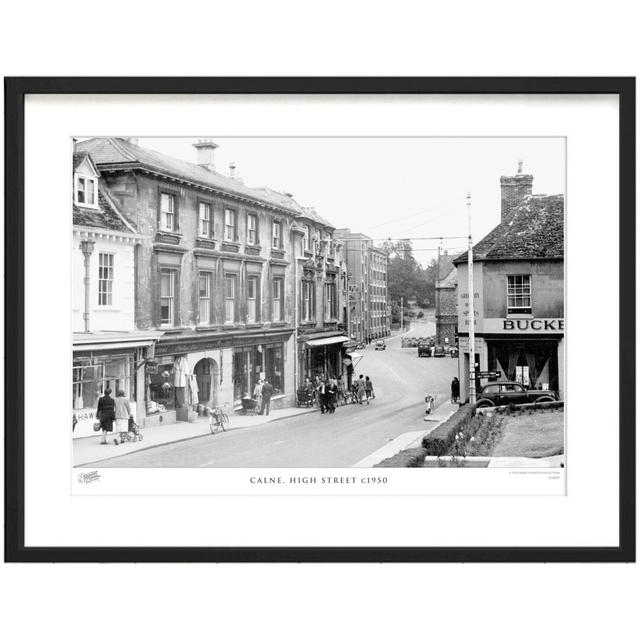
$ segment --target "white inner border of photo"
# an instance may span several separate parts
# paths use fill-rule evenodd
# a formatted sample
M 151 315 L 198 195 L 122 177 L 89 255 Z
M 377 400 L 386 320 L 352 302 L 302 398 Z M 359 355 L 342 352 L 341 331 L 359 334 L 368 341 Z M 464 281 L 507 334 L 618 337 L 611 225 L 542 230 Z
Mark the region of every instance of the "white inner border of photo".
M 32 546 L 612 546 L 618 545 L 618 301 L 618 96 L 197 96 L 27 96 L 25 103 L 25 544 Z M 200 136 L 204 132 L 224 136 L 558 136 L 567 138 L 566 317 L 571 336 L 566 336 L 568 473 L 522 474 L 507 470 L 459 469 L 424 469 L 425 473 L 412 469 L 385 469 L 386 488 L 363 486 L 359 495 L 349 495 L 338 486 L 331 495 L 319 490 L 317 495 L 264 495 L 246 482 L 251 470 L 109 469 L 110 482 L 91 483 L 93 496 L 72 495 L 68 420 L 65 409 L 71 381 L 70 275 L 70 138 L 77 135 Z M 597 295 L 606 319 L 606 343 L 594 353 L 594 307 L 587 304 Z M 247 487 L 243 496 L 197 495 L 211 493 L 211 484 L 239 483 Z M 591 396 L 604 377 L 610 394 L 596 412 Z M 313 474 L 353 476 L 352 469 L 322 469 Z M 272 470 L 288 475 L 310 475 L 308 470 Z M 379 470 L 358 470 L 362 475 L 377 476 Z

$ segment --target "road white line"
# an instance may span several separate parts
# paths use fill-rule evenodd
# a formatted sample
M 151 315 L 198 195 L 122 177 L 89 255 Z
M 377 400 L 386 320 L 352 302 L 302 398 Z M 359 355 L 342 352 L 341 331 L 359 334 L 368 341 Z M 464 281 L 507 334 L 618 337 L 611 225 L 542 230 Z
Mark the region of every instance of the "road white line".
M 271 444 L 275 445 L 282 444 L 286 442 L 284 441 L 277 441 Z
M 380 359 L 380 364 L 381 364 L 385 367 L 395 376 L 400 380 L 406 385 L 408 386 L 411 384 L 408 382 L 387 365 L 386 363 L 381 360 Z

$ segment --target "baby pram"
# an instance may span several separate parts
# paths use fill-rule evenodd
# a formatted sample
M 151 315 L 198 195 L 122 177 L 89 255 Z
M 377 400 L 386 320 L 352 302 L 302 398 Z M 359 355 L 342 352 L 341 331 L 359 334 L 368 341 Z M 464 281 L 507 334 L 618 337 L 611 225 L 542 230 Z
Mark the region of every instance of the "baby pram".
M 122 441 L 132 441 L 134 442 L 143 440 L 143 436 L 140 432 L 138 425 L 134 421 L 133 417 L 129 417 L 128 422 L 128 432 L 122 434 Z

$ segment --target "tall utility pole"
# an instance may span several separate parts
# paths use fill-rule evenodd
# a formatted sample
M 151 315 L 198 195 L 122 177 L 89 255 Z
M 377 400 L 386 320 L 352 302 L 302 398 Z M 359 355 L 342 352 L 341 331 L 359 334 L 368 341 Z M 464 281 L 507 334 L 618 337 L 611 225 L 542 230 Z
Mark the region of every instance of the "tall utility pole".
M 404 322 L 403 303 L 403 298 L 401 295 L 401 335 L 403 332 L 404 326 Z
M 476 400 L 475 367 L 475 323 L 474 300 L 473 263 L 473 249 L 472 238 L 471 215 L 471 197 L 469 192 L 467 196 L 468 222 L 468 267 L 469 333 L 469 402 L 472 406 Z

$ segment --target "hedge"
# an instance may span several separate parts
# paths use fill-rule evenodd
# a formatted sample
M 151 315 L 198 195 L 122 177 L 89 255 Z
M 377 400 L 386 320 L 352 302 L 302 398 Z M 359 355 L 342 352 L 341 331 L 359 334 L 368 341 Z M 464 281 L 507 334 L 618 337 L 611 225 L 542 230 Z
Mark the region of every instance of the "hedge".
M 374 465 L 374 467 L 421 467 L 426 454 L 425 450 L 421 447 L 415 447 L 417 448 L 406 449 Z
M 428 456 L 439 456 L 446 455 L 450 448 L 454 444 L 456 434 L 462 431 L 462 427 L 466 425 L 471 419 L 475 413 L 475 407 L 468 404 L 465 404 L 454 414 L 448 419 L 423 438 L 422 443 L 423 449 Z

